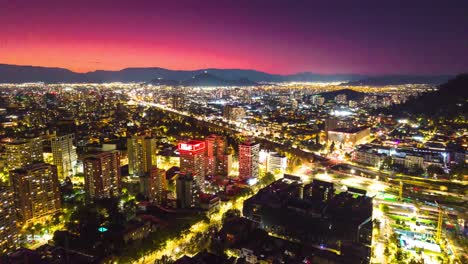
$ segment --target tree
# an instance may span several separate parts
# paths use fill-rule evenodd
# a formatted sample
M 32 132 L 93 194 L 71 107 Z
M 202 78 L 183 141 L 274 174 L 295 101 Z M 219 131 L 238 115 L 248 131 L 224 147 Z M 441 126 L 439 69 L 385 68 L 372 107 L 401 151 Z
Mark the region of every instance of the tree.
M 388 245 L 386 245 L 384 251 L 384 255 L 387 257 L 391 256 L 390 255 L 390 251 Z
M 136 201 L 140 202 L 145 200 L 144 194 L 140 192 L 138 192 L 135 196 Z
M 50 229 L 50 226 L 52 222 L 49 218 L 45 220 L 45 226 L 44 226 L 47 233 L 49 233 Z
M 26 230 L 31 236 L 33 240 L 35 236 L 35 229 L 34 225 L 30 224 L 26 227 Z
M 135 217 L 137 209 L 136 199 L 131 199 L 125 202 L 124 201 L 123 207 L 123 211 L 125 215 L 127 220 L 129 220 Z
M 386 213 L 390 210 L 389 209 L 388 205 L 382 204 L 380 205 L 379 206 L 381 211 L 385 213 Z
M 388 156 L 384 158 L 380 167 L 381 171 L 383 169 L 390 169 L 392 165 L 392 158 L 389 156 Z
M 333 152 L 335 148 L 335 143 L 333 140 L 332 142 L 329 149 L 329 153 L 333 153 Z
M 373 222 L 373 227 L 377 228 L 378 230 L 380 227 L 381 223 L 378 219 L 374 219 Z
M 54 225 L 58 225 L 60 222 L 60 218 L 62 214 L 63 213 L 57 212 L 59 213 L 54 214 L 52 218 L 52 224 Z
M 401 249 L 402 248 L 398 248 L 395 254 L 395 259 L 399 262 L 397 263 L 401 263 L 401 262 L 403 259 L 403 253 Z
M 35 232 L 40 234 L 40 236 L 43 232 L 43 227 L 44 227 L 42 223 L 36 223 L 35 222 L 34 227 Z
M 275 176 L 270 172 L 268 172 L 260 179 L 260 183 L 263 185 L 267 185 L 271 183 L 275 180 Z
M 423 264 L 425 263 L 421 260 L 420 259 L 418 260 L 414 258 L 413 258 L 407 263 L 412 264 Z
M 434 176 L 441 175 L 445 174 L 444 170 L 439 166 L 435 165 L 429 165 L 427 168 L 427 172 L 429 176 Z
M 293 158 L 291 162 L 293 163 L 294 168 L 300 167 L 302 165 L 302 161 L 300 157 L 294 156 L 293 157 Z
M 468 175 L 468 166 L 465 164 L 457 164 L 452 167 L 451 170 L 450 175 L 451 173 L 452 178 L 459 180 L 463 180 L 464 179 L 464 175 Z
M 97 239 L 98 235 L 98 228 L 103 225 L 104 218 L 94 207 L 88 206 L 79 207 L 75 212 L 73 212 L 67 225 L 67 229 L 73 232 L 79 233 L 81 238 L 87 243 L 92 244 Z
M 398 240 L 399 238 L 397 234 L 396 233 L 392 233 L 389 238 L 392 243 L 397 244 L 398 244 L 399 241 Z
M 240 217 L 241 216 L 241 212 L 237 209 L 229 209 L 224 213 L 222 217 L 222 221 L 223 225 L 228 221 L 234 218 Z
M 164 255 L 160 258 L 162 259 L 155 260 L 155 262 L 153 263 L 158 264 L 170 264 L 174 262 L 172 260 L 169 256 L 165 255 Z
M 416 164 L 413 166 L 412 166 L 411 170 L 413 175 L 417 176 L 421 176 L 424 172 L 424 171 L 421 166 L 420 166 Z

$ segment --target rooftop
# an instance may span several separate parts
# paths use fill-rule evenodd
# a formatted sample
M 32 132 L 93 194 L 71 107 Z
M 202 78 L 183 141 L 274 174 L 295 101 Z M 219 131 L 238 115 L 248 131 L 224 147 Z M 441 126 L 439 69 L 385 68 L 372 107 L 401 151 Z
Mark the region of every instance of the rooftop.
M 361 127 L 343 128 L 337 128 L 329 131 L 329 132 L 333 132 L 346 133 L 351 134 L 359 132 L 369 128 L 370 127 L 363 126 L 365 127 Z

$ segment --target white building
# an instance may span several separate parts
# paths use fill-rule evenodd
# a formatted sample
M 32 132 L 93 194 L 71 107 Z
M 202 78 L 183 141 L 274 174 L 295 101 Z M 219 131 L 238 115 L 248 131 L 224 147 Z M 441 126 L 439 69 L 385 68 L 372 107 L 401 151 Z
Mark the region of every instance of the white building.
M 259 158 L 260 146 L 258 143 L 246 142 L 239 145 L 239 177 L 244 179 L 251 178 L 258 178 L 259 174 Z
M 281 155 L 275 152 L 269 152 L 267 158 L 266 166 L 267 172 L 274 173 L 278 172 L 282 175 L 286 169 L 287 165 L 287 157 Z
M 73 145 L 74 135 L 72 134 L 67 134 L 69 135 L 59 136 L 51 140 L 51 144 L 53 159 L 53 163 L 57 168 L 58 179 L 63 180 L 67 177 L 71 177 L 75 175 L 76 171 L 77 159 L 76 147 Z

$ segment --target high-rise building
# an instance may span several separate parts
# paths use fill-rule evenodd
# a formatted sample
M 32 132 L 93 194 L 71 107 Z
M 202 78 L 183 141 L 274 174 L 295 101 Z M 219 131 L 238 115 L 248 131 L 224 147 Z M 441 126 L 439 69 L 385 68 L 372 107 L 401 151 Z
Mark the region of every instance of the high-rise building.
M 34 162 L 42 162 L 43 158 L 42 139 L 39 137 L 34 137 L 32 138 L 8 141 L 5 145 L 5 149 L 7 161 L 7 169 L 11 170 L 23 167 L 31 164 Z
M 323 96 L 319 95 L 313 95 L 311 99 L 311 103 L 314 105 L 318 105 L 320 106 L 324 104 L 325 102 L 325 98 Z
M 334 98 L 336 103 L 341 104 L 346 104 L 347 102 L 347 95 L 345 94 L 339 94 L 334 97 L 336 98 Z
M 85 183 L 85 191 L 88 197 L 92 199 L 98 199 L 116 197 L 120 195 L 121 187 L 120 157 L 119 151 L 104 151 L 100 152 L 92 153 L 87 154 L 83 160 Z
M 259 159 L 260 145 L 257 143 L 250 142 L 246 142 L 239 145 L 239 177 L 243 179 L 254 178 L 258 178 L 259 174 Z
M 57 168 L 57 172 L 59 180 L 63 180 L 67 177 L 70 177 L 74 175 L 76 171 L 77 157 L 76 148 L 73 144 L 74 136 L 73 134 L 67 134 L 69 135 L 59 136 L 51 140 L 51 144 L 53 159 L 53 163 Z
M 219 164 L 218 168 L 219 170 L 218 174 L 223 176 L 227 176 L 231 173 L 232 167 L 232 153 L 231 153 L 228 152 L 223 155 L 222 156 L 222 160 Z
M 14 199 L 17 210 L 18 222 L 25 223 L 40 221 L 44 217 L 51 215 L 58 211 L 61 207 L 60 192 L 56 166 L 44 163 L 37 163 L 18 169 L 16 169 L 10 172 L 10 181 L 11 181 L 14 193 Z
M 140 177 L 140 185 L 141 191 L 150 201 L 155 203 L 159 205 L 164 201 L 167 189 L 166 172 L 165 170 L 157 168 L 156 166 L 153 166 L 150 172 L 147 176 Z
M 343 118 L 332 117 L 325 119 L 324 126 L 324 128 L 325 132 L 339 128 L 349 128 L 353 126 L 353 120 L 349 118 Z
M 216 169 L 217 157 L 216 153 L 217 145 L 217 136 L 215 135 L 211 135 L 205 138 L 206 153 L 206 157 L 205 162 L 206 162 L 205 167 L 205 174 L 208 175 L 212 175 L 216 174 Z
M 298 107 L 298 101 L 294 99 L 293 99 L 289 102 L 291 102 L 291 108 L 293 109 L 297 109 Z
M 312 183 L 305 186 L 304 189 L 304 196 L 305 198 L 313 200 L 326 202 L 333 198 L 334 194 L 334 187 L 333 183 L 317 180 L 314 179 Z
M 27 141 L 28 141 L 30 145 L 31 160 L 34 162 L 43 162 L 44 158 L 43 157 L 43 140 L 41 137 L 37 137 L 33 136 L 34 137 L 28 137 L 23 139 Z
M 181 110 L 185 108 L 185 99 L 183 95 L 184 94 L 178 93 L 177 94 L 173 94 L 171 97 L 172 104 L 172 108 L 177 110 Z
M 180 155 L 180 172 L 183 174 L 187 174 L 189 173 L 194 177 L 195 181 L 202 191 L 205 188 L 203 188 L 205 177 L 205 142 L 197 140 L 192 140 L 183 143 L 179 143 L 178 148 Z
M 11 189 L 6 187 L 0 187 L 0 254 L 4 254 L 9 252 L 13 250 L 17 247 L 18 243 L 18 230 L 16 224 L 16 213 L 13 193 Z
M 266 166 L 267 172 L 274 173 L 278 172 L 283 174 L 287 166 L 287 157 L 279 154 L 275 152 L 269 152 L 267 158 Z
M 231 120 L 236 121 L 241 119 L 245 117 L 246 113 L 245 109 L 242 108 L 242 107 L 231 105 L 225 105 L 224 108 L 223 113 L 223 117 L 228 120 Z
M 176 192 L 177 204 L 178 208 L 191 208 L 196 207 L 199 194 L 199 189 L 195 180 L 190 174 L 182 174 L 177 177 L 176 184 Z
M 58 97 L 58 94 L 54 92 L 48 92 L 46 93 L 45 93 L 43 98 L 45 105 L 48 109 L 54 109 L 59 105 L 60 101 Z
M 157 143 L 155 138 L 144 136 L 134 136 L 127 139 L 127 149 L 129 164 L 129 174 L 136 176 L 143 176 L 148 175 L 152 167 L 157 165 Z
M 205 141 L 206 145 L 206 154 L 205 175 L 214 175 L 227 176 L 229 173 L 231 164 L 227 147 L 227 143 L 225 137 L 220 136 L 216 135 L 211 135 L 206 137 Z

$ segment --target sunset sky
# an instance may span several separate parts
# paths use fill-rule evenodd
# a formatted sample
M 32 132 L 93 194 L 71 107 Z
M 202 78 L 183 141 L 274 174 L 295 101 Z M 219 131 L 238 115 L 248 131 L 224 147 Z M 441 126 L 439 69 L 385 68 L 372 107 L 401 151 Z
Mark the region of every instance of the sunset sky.
M 173 69 L 196 69 L 209 67 L 226 68 L 246 68 L 284 74 L 308 71 L 319 73 L 393 74 L 397 73 L 428 74 L 457 73 L 468 70 L 468 1 L 378 1 L 374 0 L 356 1 L 276 1 L 250 0 L 226 1 L 222 0 L 164 1 L 90 1 L 86 0 L 50 1 L 0 0 L 0 63 L 61 67 L 81 72 L 92 71 L 97 69 L 116 70 L 128 67 L 161 67 Z

